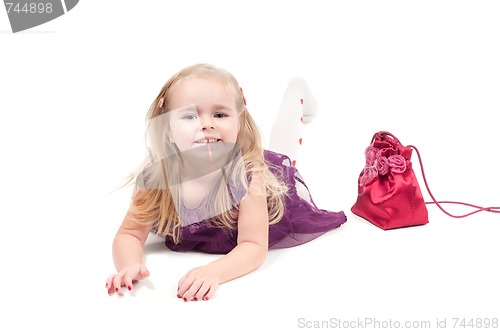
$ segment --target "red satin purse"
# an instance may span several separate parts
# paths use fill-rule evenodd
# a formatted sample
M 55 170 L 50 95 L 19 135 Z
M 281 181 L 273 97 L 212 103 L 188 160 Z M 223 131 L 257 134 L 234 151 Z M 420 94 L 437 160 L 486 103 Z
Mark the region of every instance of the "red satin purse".
M 429 222 L 426 204 L 435 204 L 446 214 L 455 218 L 462 218 L 481 211 L 500 213 L 500 207 L 482 207 L 467 203 L 446 201 L 438 202 L 431 193 L 426 180 L 419 151 L 416 147 L 411 145 L 403 146 L 395 136 L 388 132 L 381 131 L 374 134 L 371 144 L 365 150 L 366 163 L 358 178 L 358 198 L 350 210 L 355 214 L 367 220 L 378 227 L 384 230 L 427 224 Z M 433 202 L 425 202 L 413 169 L 411 159 L 413 149 L 417 154 L 425 185 L 428 192 Z M 453 215 L 443 209 L 441 203 L 449 203 L 465 205 L 477 209 L 469 213 L 462 215 Z

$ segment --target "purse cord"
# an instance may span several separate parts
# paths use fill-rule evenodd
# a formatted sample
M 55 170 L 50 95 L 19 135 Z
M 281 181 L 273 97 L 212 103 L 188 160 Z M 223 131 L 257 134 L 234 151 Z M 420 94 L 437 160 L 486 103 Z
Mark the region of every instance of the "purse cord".
M 500 213 L 500 207 L 483 207 L 468 203 L 452 201 L 437 201 L 434 196 L 431 192 L 428 185 L 425 174 L 424 170 L 421 156 L 417 148 L 412 145 L 407 146 L 412 148 L 417 154 L 421 170 L 424 183 L 429 194 L 433 201 L 431 202 L 425 202 L 425 204 L 436 204 L 440 210 L 449 216 L 455 218 L 463 218 L 479 212 L 485 212 Z M 475 208 L 476 210 L 466 214 L 462 215 L 454 215 L 446 211 L 440 204 L 456 204 L 463 205 Z

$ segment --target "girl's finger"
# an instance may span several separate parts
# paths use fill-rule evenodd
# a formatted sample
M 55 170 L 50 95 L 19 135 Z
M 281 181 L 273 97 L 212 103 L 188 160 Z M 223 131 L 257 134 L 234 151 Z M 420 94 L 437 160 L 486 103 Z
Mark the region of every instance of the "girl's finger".
M 128 290 L 131 291 L 133 287 L 132 285 L 132 281 L 133 279 L 129 272 L 124 275 L 123 282 L 124 286 L 127 287 Z
M 120 289 L 122 284 L 123 274 L 124 273 L 120 273 L 116 275 L 115 276 L 113 280 L 113 285 L 114 291 L 118 294 L 120 294 Z
M 193 299 L 193 298 L 198 292 L 201 287 L 202 287 L 203 283 L 203 279 L 198 278 L 194 280 L 189 288 L 185 293 L 183 297 L 184 302 L 185 301 Z
M 114 275 L 109 276 L 106 280 L 106 289 L 108 290 L 108 294 L 109 292 L 112 288 L 113 281 Z
M 203 300 L 208 301 L 206 300 L 212 299 L 219 285 L 215 284 L 211 286 L 207 293 L 204 294 Z
M 178 297 L 184 299 L 184 298 L 188 299 L 185 296 L 187 291 L 189 290 L 194 280 L 191 280 L 193 279 L 187 277 L 187 275 L 186 275 L 179 281 L 178 286 Z
M 211 287 L 210 283 L 206 282 L 199 287 L 198 291 L 194 294 L 192 298 L 194 301 L 203 300 L 206 296 L 206 295 L 211 288 Z

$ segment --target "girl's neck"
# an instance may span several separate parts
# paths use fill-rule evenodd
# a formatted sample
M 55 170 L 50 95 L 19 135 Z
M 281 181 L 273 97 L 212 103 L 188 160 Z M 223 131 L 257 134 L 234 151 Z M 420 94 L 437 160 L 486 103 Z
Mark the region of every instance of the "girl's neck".
M 210 195 L 214 188 L 217 184 L 218 180 L 222 174 L 221 169 L 215 171 L 198 177 L 193 179 L 188 177 L 189 178 L 183 178 L 181 175 L 180 192 L 185 207 L 191 209 L 199 206 L 204 199 Z

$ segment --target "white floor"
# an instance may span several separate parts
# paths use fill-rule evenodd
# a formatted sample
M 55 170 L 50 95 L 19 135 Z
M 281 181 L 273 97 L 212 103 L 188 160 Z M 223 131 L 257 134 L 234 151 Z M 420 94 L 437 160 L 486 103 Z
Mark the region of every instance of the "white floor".
M 452 330 L 489 325 L 498 329 L 500 292 L 498 263 L 500 215 L 483 212 L 464 219 L 451 219 L 434 206 L 429 206 L 429 225 L 384 232 L 349 212 L 356 198 L 357 177 L 364 164 L 364 150 L 377 130 L 389 130 L 404 143 L 418 146 L 422 155 L 428 182 L 436 198 L 499 206 L 498 154 L 500 135 L 494 117 L 500 108 L 498 96 L 500 71 L 499 22 L 500 7 L 496 2 L 444 1 L 317 2 L 295 1 L 271 5 L 259 2 L 236 7 L 229 1 L 204 2 L 188 1 L 174 6 L 146 4 L 138 7 L 114 0 L 101 4 L 82 2 L 65 16 L 25 33 L 12 34 L 6 17 L 0 16 L 0 126 L 2 190 L 0 203 L 2 272 L 0 276 L 2 313 L 0 331 L 170 330 L 174 329 L 227 331 L 356 330 L 437 328 Z M 256 272 L 223 285 L 211 301 L 185 303 L 176 297 L 176 282 L 189 269 L 217 258 L 212 255 L 169 252 L 156 237 L 148 241 L 146 262 L 152 276 L 121 296 L 107 296 L 104 279 L 114 271 L 111 255 L 111 241 L 128 205 L 129 191 L 109 192 L 143 155 L 143 123 L 145 111 L 166 79 L 183 65 L 204 61 L 215 63 L 235 73 L 244 89 L 250 110 L 267 136 L 289 76 L 306 76 L 320 104 L 320 116 L 305 129 L 303 149 L 297 164 L 319 207 L 347 212 L 347 224 L 303 246 L 270 252 L 264 265 Z M 414 165 L 425 199 L 429 199 L 414 155 Z M 228 20 L 215 19 L 221 5 Z M 449 206 L 450 212 L 458 214 L 469 211 Z

